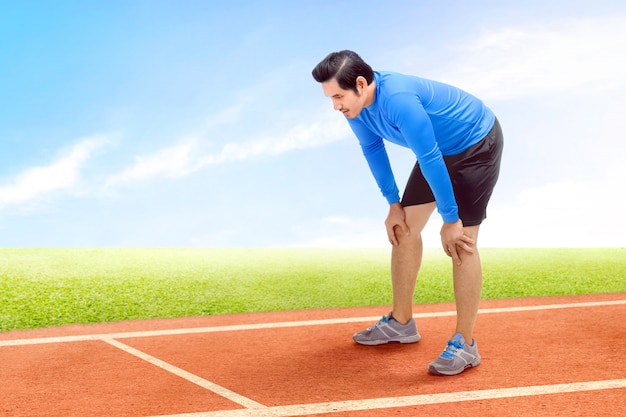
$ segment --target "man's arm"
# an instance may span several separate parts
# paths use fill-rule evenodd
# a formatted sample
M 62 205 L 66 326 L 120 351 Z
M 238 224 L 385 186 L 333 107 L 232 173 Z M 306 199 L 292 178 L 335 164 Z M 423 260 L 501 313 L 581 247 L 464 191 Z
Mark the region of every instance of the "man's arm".
M 358 140 L 369 167 L 377 183 L 382 194 L 390 205 L 400 201 L 399 190 L 396 183 L 388 156 L 384 144 L 383 139 L 358 122 L 351 122 L 350 125 Z
M 355 122 L 350 124 L 359 141 L 365 157 L 372 173 L 383 195 L 389 203 L 389 213 L 385 222 L 385 226 L 390 243 L 394 245 L 398 245 L 398 239 L 396 235 L 396 225 L 400 228 L 401 233 L 409 234 L 410 232 L 405 220 L 404 210 L 399 202 L 400 198 L 398 189 L 384 144 L 383 139 L 358 123 Z

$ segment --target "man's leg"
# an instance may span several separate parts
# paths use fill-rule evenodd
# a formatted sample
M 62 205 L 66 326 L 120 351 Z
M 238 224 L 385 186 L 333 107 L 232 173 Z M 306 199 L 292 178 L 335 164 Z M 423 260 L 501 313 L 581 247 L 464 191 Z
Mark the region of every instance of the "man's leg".
M 436 206 L 434 202 L 418 205 L 405 207 L 405 221 L 410 231 L 410 235 L 405 235 L 398 231 L 397 237 L 400 244 L 392 246 L 391 272 L 393 295 L 393 305 L 392 314 L 395 320 L 403 324 L 407 323 L 412 317 L 413 299 L 417 276 L 421 265 L 423 248 L 421 233 Z
M 391 343 L 416 343 L 422 338 L 412 317 L 412 311 L 413 297 L 417 275 L 421 264 L 422 254 L 422 245 L 421 232 L 429 218 L 435 208 L 435 202 L 419 205 L 404 207 L 405 221 L 411 233 L 407 235 L 397 229 L 397 236 L 398 244 L 393 246 L 391 266 L 393 293 L 393 305 L 392 316 L 385 316 L 376 324 L 354 335 L 352 340 L 363 345 L 377 345 Z
M 460 250 L 461 265 L 453 263 L 453 275 L 457 317 L 456 331 L 444 350 L 434 361 L 429 364 L 429 372 L 436 375 L 456 375 L 468 368 L 478 366 L 481 362 L 481 358 L 478 352 L 477 347 L 473 339 L 473 332 L 479 306 L 482 284 L 482 272 L 480 258 L 476 245 L 472 245 L 473 253 Z M 478 233 L 479 226 L 464 227 L 464 233 L 476 241 Z
M 473 333 L 480 301 L 482 286 L 482 271 L 480 257 L 476 243 L 473 247 L 474 253 L 469 253 L 460 249 L 461 264 L 458 265 L 453 262 L 453 272 L 454 290 L 457 314 L 457 318 L 456 333 L 461 333 L 468 343 L 472 344 Z M 479 226 L 464 227 L 465 234 L 477 241 Z

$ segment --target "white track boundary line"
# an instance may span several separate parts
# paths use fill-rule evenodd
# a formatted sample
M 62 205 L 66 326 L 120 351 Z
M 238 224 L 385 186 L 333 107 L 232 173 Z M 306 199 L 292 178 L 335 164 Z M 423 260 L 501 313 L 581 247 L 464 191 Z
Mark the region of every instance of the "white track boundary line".
M 268 407 L 252 400 L 202 378 L 139 350 L 113 339 L 103 338 L 103 341 L 147 362 L 197 385 L 203 388 L 213 392 L 231 401 L 241 405 L 249 409 L 263 409 Z
M 164 336 L 206 333 L 240 331 L 310 326 L 342 324 L 377 321 L 381 316 L 328 319 L 296 321 L 249 324 L 191 328 L 186 328 L 146 331 L 67 336 L 6 340 L 0 340 L 0 347 L 56 343 L 91 341 L 97 341 L 107 339 L 117 339 Z M 478 314 L 494 314 L 535 311 L 557 309 L 599 307 L 621 305 L 626 305 L 626 300 L 620 300 L 559 304 L 552 304 L 482 309 L 478 310 Z M 456 316 L 456 311 L 444 311 L 442 312 L 423 313 L 413 314 L 414 319 Z
M 268 407 L 264 409 L 222 410 L 218 411 L 152 416 L 156 417 L 291 417 L 320 414 L 324 414 L 370 410 L 377 410 L 426 405 L 472 401 L 522 397 L 614 389 L 626 389 L 626 379 L 611 380 L 520 387 L 428 394 L 408 396 L 332 402 Z

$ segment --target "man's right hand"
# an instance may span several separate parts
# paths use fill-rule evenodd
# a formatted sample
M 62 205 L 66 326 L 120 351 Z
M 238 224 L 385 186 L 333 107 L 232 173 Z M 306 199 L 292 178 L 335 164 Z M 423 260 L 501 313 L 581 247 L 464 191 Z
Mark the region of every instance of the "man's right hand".
M 408 226 L 405 221 L 405 213 L 403 208 L 399 202 L 390 205 L 389 213 L 385 222 L 385 224 L 389 240 L 392 245 L 399 245 L 398 234 L 401 233 L 405 235 L 410 235 L 410 230 Z

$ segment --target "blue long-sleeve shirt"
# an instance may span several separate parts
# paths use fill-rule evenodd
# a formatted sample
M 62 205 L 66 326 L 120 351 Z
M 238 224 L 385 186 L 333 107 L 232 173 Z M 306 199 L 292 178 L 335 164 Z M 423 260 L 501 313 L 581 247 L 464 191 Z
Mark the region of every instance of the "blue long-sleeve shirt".
M 453 86 L 417 77 L 396 73 L 375 71 L 376 94 L 372 104 L 364 108 L 357 118 L 347 120 L 359 141 L 371 171 L 383 195 L 390 205 L 401 200 L 384 144 L 383 139 L 411 149 L 415 154 L 421 169 L 434 194 L 438 210 L 444 222 L 455 222 L 459 219 L 457 206 L 451 182 L 443 157 L 461 153 L 485 137 L 494 124 L 495 116 L 479 99 Z

